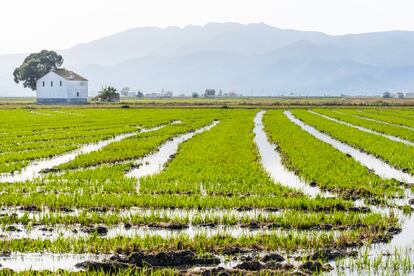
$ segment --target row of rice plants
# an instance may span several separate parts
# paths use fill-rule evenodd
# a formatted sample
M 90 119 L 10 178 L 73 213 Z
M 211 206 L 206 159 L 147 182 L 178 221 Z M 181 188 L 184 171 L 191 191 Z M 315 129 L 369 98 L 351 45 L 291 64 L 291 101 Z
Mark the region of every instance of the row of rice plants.
M 414 141 L 414 131 L 412 130 L 395 125 L 381 123 L 372 121 L 357 117 L 351 114 L 342 112 L 342 111 L 337 112 L 337 110 L 317 109 L 315 112 L 346 122 L 369 129 L 376 131 L 380 133 L 391 135 L 405 139 L 410 141 Z
M 409 115 L 408 115 L 406 110 L 401 111 L 393 109 L 391 110 L 370 109 L 358 110 L 348 110 L 344 109 L 343 112 L 345 112 L 365 117 L 376 120 L 382 121 L 399 125 L 403 126 L 414 127 L 414 122 L 413 118 Z
M 284 164 L 290 169 L 309 183 L 313 183 L 324 189 L 339 193 L 347 197 L 373 197 L 380 198 L 391 196 L 402 195 L 403 190 L 395 180 L 384 180 L 372 173 L 365 167 L 346 155 L 302 130 L 301 128 L 293 123 L 280 111 L 268 111 L 264 117 L 265 128 L 271 141 L 277 145 L 279 150 L 282 155 Z
M 80 117 L 89 125 L 80 129 L 69 119 L 69 123 L 65 120 L 58 121 L 54 120 L 44 123 L 48 123 L 51 128 L 57 124 L 62 126 L 60 131 L 53 131 L 46 135 L 43 132 L 36 135 L 27 132 L 33 125 L 24 125 L 20 127 L 8 127 L 12 130 L 2 142 L 0 151 L 7 152 L 0 156 L 0 172 L 10 172 L 21 168 L 26 165 L 28 161 L 42 158 L 46 158 L 72 150 L 83 144 L 95 142 L 106 139 L 118 134 L 133 131 L 137 131 L 137 126 L 146 127 L 152 127 L 159 124 L 169 122 L 179 118 L 183 115 L 197 117 L 197 113 L 186 111 L 168 112 L 153 110 L 145 110 L 132 113 L 128 113 L 128 117 L 116 117 L 112 118 L 114 110 L 107 110 L 107 113 L 100 114 L 108 120 L 102 121 L 88 116 Z M 59 143 L 59 147 L 48 147 L 49 144 Z M 17 119 L 28 115 L 23 113 L 15 117 Z M 97 129 L 96 123 L 102 124 L 100 129 Z M 14 123 L 11 120 L 8 125 Z M 81 125 L 82 121 L 77 123 Z M 20 112 L 16 111 L 8 111 L 11 112 Z M 26 133 L 23 136 L 22 132 Z M 101 128 L 106 125 L 107 127 Z
M 202 127 L 211 123 L 214 117 L 206 117 L 206 118 L 194 120 L 182 119 L 180 124 L 168 125 L 158 130 L 144 133 L 141 133 L 118 142 L 115 142 L 107 146 L 96 152 L 78 156 L 78 157 L 70 162 L 58 166 L 57 169 L 73 169 L 101 164 L 107 164 L 138 159 L 152 152 L 167 140 L 173 137 Z
M 214 253 L 224 253 L 228 247 L 241 247 L 249 249 L 268 251 L 277 251 L 290 252 L 298 250 L 312 250 L 316 248 L 341 248 L 358 246 L 375 241 L 385 236 L 387 232 L 381 231 L 376 231 L 372 229 L 356 229 L 354 230 L 341 231 L 340 233 L 326 232 L 319 233 L 302 231 L 282 232 L 269 233 L 258 235 L 251 235 L 235 237 L 228 234 L 222 234 L 210 236 L 203 234 L 195 235 L 193 238 L 185 234 L 168 237 L 163 237 L 158 235 L 138 236 L 131 237 L 119 236 L 112 238 L 104 238 L 97 235 L 92 235 L 86 238 L 81 237 L 77 238 L 70 238 L 60 237 L 55 240 L 39 239 L 24 239 L 0 240 L 0 251 L 5 252 L 43 252 L 66 253 L 95 253 L 102 254 L 120 252 L 126 252 L 146 250 L 147 251 L 155 251 L 178 250 L 183 248 L 191 250 L 199 254 Z
M 335 122 L 329 120 L 320 116 L 312 114 L 305 110 L 296 110 L 291 113 L 304 122 L 326 133 L 334 138 L 339 140 L 361 150 L 380 158 L 395 167 L 410 173 L 414 175 L 414 159 L 411 157 L 414 156 L 414 147 L 399 142 L 395 142 L 381 136 L 364 132 L 354 128 Z
M 240 111 L 234 112 L 232 117 L 221 120 L 219 125 L 212 129 L 196 136 L 181 146 L 176 156 L 160 174 L 140 179 L 140 191 L 144 193 L 192 193 L 210 195 L 223 195 L 236 196 L 244 194 L 251 195 L 272 195 L 278 197 L 290 194 L 294 198 L 294 191 L 283 186 L 273 183 L 264 171 L 260 163 L 256 147 L 253 141 L 253 119 L 257 111 Z M 297 197 L 304 197 L 299 192 Z
M 320 212 L 307 212 L 292 210 L 285 210 L 278 213 L 270 213 L 260 212 L 250 215 L 245 214 L 241 215 L 220 213 L 210 214 L 195 213 L 190 215 L 184 213 L 180 215 L 166 213 L 159 210 L 155 210 L 141 214 L 138 213 L 121 215 L 117 212 L 97 212 L 84 210 L 78 211 L 77 215 L 58 212 L 53 212 L 31 216 L 27 212 L 24 216 L 19 216 L 12 214 L 6 214 L 0 217 L 0 224 L 4 227 L 14 224 L 22 224 L 29 228 L 36 225 L 43 225 L 47 226 L 60 225 L 66 225 L 68 226 L 78 224 L 86 226 L 99 224 L 109 226 L 124 224 L 128 224 L 138 226 L 153 225 L 159 223 L 188 224 L 197 225 L 208 225 L 213 227 L 217 225 L 237 225 L 268 224 L 272 227 L 288 229 L 312 229 L 320 227 L 325 227 L 325 229 L 354 227 L 359 228 L 368 227 L 372 227 L 376 229 L 385 229 L 398 224 L 397 218 L 393 216 L 384 217 L 377 213 L 367 213 L 338 211 L 334 211 L 330 213 Z

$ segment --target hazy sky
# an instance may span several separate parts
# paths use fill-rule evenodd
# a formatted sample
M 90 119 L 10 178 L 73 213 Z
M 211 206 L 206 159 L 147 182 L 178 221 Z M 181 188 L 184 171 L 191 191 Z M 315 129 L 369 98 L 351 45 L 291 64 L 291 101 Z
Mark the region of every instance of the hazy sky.
M 229 0 L 72 0 L 68 1 L 56 0 L 0 0 L 0 54 L 33 51 L 43 48 L 54 49 L 61 49 L 70 47 L 78 43 L 89 41 L 130 28 L 144 26 L 155 26 L 164 27 L 169 26 L 202 25 L 209 22 L 239 22 L 244 23 L 263 22 L 276 27 L 320 31 L 332 34 L 356 33 L 399 29 L 414 30 L 414 0 Z

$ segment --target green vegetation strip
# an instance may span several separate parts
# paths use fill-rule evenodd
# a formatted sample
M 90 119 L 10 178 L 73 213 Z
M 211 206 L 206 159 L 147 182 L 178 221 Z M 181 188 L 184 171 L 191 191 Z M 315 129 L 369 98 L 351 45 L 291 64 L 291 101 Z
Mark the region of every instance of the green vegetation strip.
M 312 114 L 305 110 L 296 110 L 292 112 L 297 118 L 310 125 L 326 133 L 332 137 L 354 147 L 380 158 L 389 164 L 408 173 L 414 174 L 414 151 L 414 147 L 401 143 L 392 141 L 384 137 L 364 132 L 356 129 L 321 117 L 317 115 Z
M 356 125 L 382 133 L 384 134 L 391 135 L 405 139 L 410 141 L 414 141 L 414 131 L 396 125 L 392 125 L 380 123 L 356 117 L 351 114 L 340 112 L 342 113 L 335 112 L 335 110 L 318 109 L 313 111 L 315 111 L 319 113 L 336 119 Z M 356 115 L 361 117 L 362 115 Z
M 93 235 L 87 238 L 78 238 L 74 239 L 61 237 L 55 240 L 35 240 L 31 239 L 3 240 L 0 241 L 0 252 L 7 252 L 13 251 L 20 252 L 86 253 L 97 253 L 102 254 L 120 252 L 127 252 L 143 250 L 150 251 L 155 251 L 176 250 L 184 248 L 192 250 L 198 254 L 213 253 L 222 253 L 226 247 L 235 246 L 253 249 L 279 251 L 291 251 L 303 249 L 308 249 L 332 247 L 346 247 L 360 245 L 364 242 L 367 243 L 384 236 L 384 232 L 377 232 L 367 229 L 353 230 L 340 232 L 336 238 L 334 233 L 315 233 L 311 234 L 307 233 L 299 232 L 267 234 L 250 236 L 233 237 L 230 235 L 217 235 L 213 236 L 197 235 L 193 238 L 186 235 L 181 235 L 165 238 L 160 236 L 130 237 L 101 238 L 97 235 Z
M 197 225 L 213 224 L 218 225 L 234 225 L 243 224 L 247 225 L 252 223 L 265 224 L 270 224 L 274 227 L 278 227 L 288 229 L 303 229 L 301 230 L 316 228 L 320 226 L 330 227 L 355 226 L 361 227 L 374 226 L 378 229 L 385 229 L 391 225 L 396 225 L 398 222 L 396 217 L 391 216 L 385 217 L 376 213 L 367 213 L 336 211 L 330 213 L 320 212 L 306 212 L 291 210 L 278 213 L 267 213 L 265 212 L 253 215 L 215 214 L 171 215 L 155 211 L 148 214 L 133 214 L 121 215 L 116 212 L 101 213 L 97 212 L 84 211 L 77 215 L 57 213 L 44 214 L 31 218 L 28 213 L 20 217 L 12 214 L 6 214 L 0 217 L 0 224 L 4 226 L 14 224 L 22 224 L 28 227 L 36 225 L 44 225 L 48 226 L 59 225 L 71 225 L 78 224 L 87 226 L 94 224 L 100 224 L 109 226 L 118 225 L 122 223 L 134 225 L 149 225 L 159 223 L 188 224 Z
M 284 164 L 291 170 L 310 183 L 315 183 L 320 187 L 343 195 L 347 197 L 371 197 L 382 198 L 386 196 L 393 196 L 402 195 L 403 190 L 396 181 L 390 180 L 384 180 L 369 171 L 368 169 L 336 149 L 307 133 L 290 121 L 283 113 L 283 111 L 268 111 L 264 117 L 264 123 L 271 141 L 278 145 L 278 149 L 281 153 Z M 297 111 L 293 114 L 297 115 Z
M 373 119 L 386 122 L 409 127 L 414 127 L 414 117 L 410 115 L 408 110 L 400 110 L 394 109 L 390 110 L 372 109 L 362 110 L 343 110 L 345 112 Z

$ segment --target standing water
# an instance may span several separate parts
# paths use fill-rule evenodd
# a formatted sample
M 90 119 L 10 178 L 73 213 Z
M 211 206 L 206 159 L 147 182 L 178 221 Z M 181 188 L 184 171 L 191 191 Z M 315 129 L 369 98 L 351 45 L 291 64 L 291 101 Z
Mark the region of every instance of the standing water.
M 367 128 L 359 126 L 333 118 L 319 113 L 309 110 L 310 113 L 320 116 L 328 120 L 336 122 L 353 128 L 357 129 L 361 131 L 380 136 L 384 137 L 392 141 L 403 143 L 407 145 L 414 146 L 414 143 L 395 136 L 385 134 L 377 132 Z
M 158 150 L 158 151 L 135 162 L 142 165 L 138 168 L 134 169 L 127 173 L 127 176 L 139 179 L 143 177 L 155 174 L 160 172 L 168 161 L 178 150 L 179 145 L 193 137 L 195 135 L 211 129 L 219 123 L 219 121 L 215 121 L 209 125 L 199 129 L 193 132 L 187 133 L 180 136 L 176 137 L 162 145 Z
M 290 111 L 285 111 L 284 113 L 289 119 L 291 121 L 313 136 L 322 141 L 329 144 L 338 150 L 353 157 L 357 161 L 369 169 L 373 170 L 377 175 L 383 178 L 390 179 L 395 179 L 399 181 L 414 184 L 414 176 L 393 168 L 384 162 L 377 158 L 352 147 L 337 140 L 324 133 L 321 132 L 297 119 Z
M 310 186 L 310 185 L 304 182 L 296 175 L 292 172 L 286 169 L 282 163 L 280 155 L 276 149 L 275 150 L 276 146 L 270 143 L 267 138 L 265 131 L 264 132 L 262 121 L 265 111 L 259 111 L 254 120 L 255 125 L 254 130 L 255 136 L 254 140 L 257 146 L 261 158 L 261 162 L 263 166 L 273 180 L 275 182 L 301 191 L 309 196 L 314 197 L 318 195 L 329 197 L 332 197 L 333 195 L 327 192 L 322 192 L 319 188 Z
M 140 131 L 136 132 L 121 134 L 109 139 L 98 142 L 99 143 L 88 144 L 84 146 L 79 149 L 60 155 L 50 158 L 36 161 L 30 164 L 17 173 L 11 174 L 0 174 L 0 184 L 5 182 L 9 183 L 20 182 L 28 181 L 40 176 L 42 171 L 48 169 L 55 167 L 73 160 L 79 155 L 89 153 L 100 149 L 114 142 L 117 142 L 127 138 L 138 134 L 147 132 L 154 131 L 161 129 L 165 125 L 147 129 L 141 129 Z

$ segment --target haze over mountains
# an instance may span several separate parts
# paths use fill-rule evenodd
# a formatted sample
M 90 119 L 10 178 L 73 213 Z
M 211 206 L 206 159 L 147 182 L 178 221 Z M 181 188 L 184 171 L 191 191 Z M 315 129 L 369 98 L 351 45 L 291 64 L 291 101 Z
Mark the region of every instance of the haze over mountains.
M 133 29 L 68 49 L 59 51 L 65 59 L 64 67 L 75 70 L 90 80 L 90 94 L 95 94 L 102 85 L 113 85 L 118 88 L 126 86 L 145 92 L 158 92 L 162 89 L 171 90 L 176 94 L 202 91 L 207 88 L 220 88 L 226 91 L 235 90 L 246 95 L 276 95 L 293 93 L 304 95 L 337 95 L 341 94 L 356 95 L 378 95 L 385 91 L 414 91 L 414 32 L 400 31 L 334 36 L 316 32 L 307 32 L 292 30 L 283 30 L 263 24 L 211 23 L 204 26 L 190 26 L 183 28 L 172 27 L 164 29 L 150 27 Z M 21 88 L 13 83 L 12 71 L 22 60 L 26 54 L 0 56 L 0 96 L 22 96 L 35 95 L 30 90 Z

